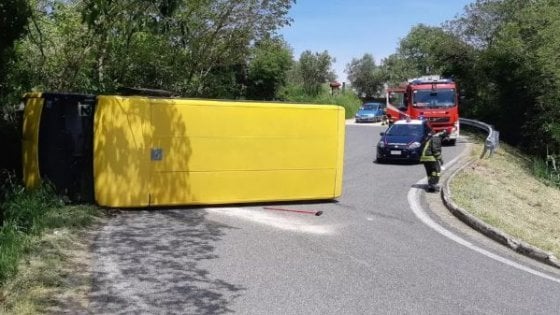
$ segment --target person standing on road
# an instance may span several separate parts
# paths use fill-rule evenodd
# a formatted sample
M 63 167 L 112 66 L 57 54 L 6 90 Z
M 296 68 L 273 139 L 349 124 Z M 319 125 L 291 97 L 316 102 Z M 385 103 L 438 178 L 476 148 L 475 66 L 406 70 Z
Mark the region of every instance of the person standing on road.
M 420 162 L 423 163 L 425 168 L 428 179 L 428 192 L 434 192 L 437 190 L 438 186 L 437 186 L 441 172 L 441 165 L 443 165 L 442 150 L 442 141 L 448 134 L 447 129 L 442 131 L 434 134 L 433 131 L 430 132 L 427 140 L 426 140 L 422 149 L 422 153 L 420 158 Z

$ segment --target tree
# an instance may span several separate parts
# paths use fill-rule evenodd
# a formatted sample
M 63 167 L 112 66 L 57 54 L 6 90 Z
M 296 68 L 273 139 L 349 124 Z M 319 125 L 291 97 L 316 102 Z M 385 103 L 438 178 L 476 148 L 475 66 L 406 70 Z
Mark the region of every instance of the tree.
M 13 93 L 14 89 L 12 83 L 8 79 L 8 72 L 17 59 L 13 49 L 14 42 L 18 39 L 25 33 L 30 11 L 27 1 L 23 0 L 3 0 L 0 3 L 0 139 L 2 139 L 3 153 L 0 157 L 0 169 L 2 171 L 1 177 L 5 176 L 4 169 L 15 171 L 21 170 L 20 160 L 21 162 L 20 150 L 21 134 L 13 115 L 5 115 L 13 108 L 7 105 L 15 104 L 15 100 L 9 100 L 8 96 Z
M 292 66 L 293 60 L 293 54 L 287 43 L 283 39 L 279 38 L 266 38 L 256 44 L 253 50 L 252 58 L 249 64 L 247 83 L 247 98 L 252 99 L 272 100 L 276 97 L 280 88 L 285 85 L 287 77 L 287 73 Z
M 90 27 L 96 30 L 100 39 L 97 75 L 105 85 L 119 82 L 131 63 L 138 66 L 133 78 L 144 73 L 149 74 L 154 87 L 171 89 L 193 96 L 203 96 L 220 94 L 211 90 L 217 80 L 221 82 L 228 81 L 218 78 L 220 71 L 226 78 L 231 76 L 230 70 L 245 63 L 250 51 L 251 44 L 290 22 L 287 13 L 294 0 L 260 0 L 246 1 L 224 0 L 201 0 L 197 1 L 175 0 L 160 0 L 156 1 L 134 0 L 113 1 L 109 0 L 87 0 L 85 19 Z M 138 36 L 159 49 L 143 52 L 141 59 L 135 59 L 136 43 Z M 159 65 L 152 67 L 145 60 L 151 60 Z M 127 84 L 134 84 L 129 76 Z
M 474 56 L 474 49 L 461 40 L 459 37 L 439 27 L 431 27 L 420 24 L 413 27 L 406 37 L 401 40 L 396 53 L 383 60 L 381 66 L 385 80 L 393 84 L 404 81 L 409 78 L 423 75 L 436 74 L 447 76 L 457 76 L 459 72 L 463 71 L 471 66 Z
M 23 0 L 7 0 L 0 3 L 0 55 L 2 55 L 11 48 L 15 40 L 17 40 L 24 32 L 31 12 L 27 1 Z
M 336 78 L 332 69 L 332 63 L 336 60 L 330 56 L 326 50 L 321 53 L 313 53 L 307 49 L 300 56 L 298 64 L 299 72 L 303 85 L 303 89 L 308 95 L 315 96 L 319 94 L 321 87 L 321 85 Z
M 445 75 L 449 73 L 455 59 L 459 60 L 463 51 L 461 50 L 462 46 L 466 46 L 455 36 L 439 27 L 432 27 L 419 24 L 413 28 L 405 38 L 401 40 L 398 50 L 399 55 L 408 60 L 409 65 L 415 68 L 415 72 L 422 74 L 441 74 Z
M 557 57 L 557 52 L 560 48 L 560 36 L 557 31 L 560 27 L 557 17 L 560 13 L 560 5 L 557 1 L 539 0 L 528 1 L 516 0 L 479 0 L 467 7 L 464 14 L 457 19 L 448 23 L 446 28 L 468 45 L 471 57 L 463 62 L 462 67 L 454 70 L 469 89 L 469 105 L 466 112 L 475 117 L 493 124 L 501 131 L 501 138 L 512 144 L 521 146 L 526 152 L 544 154 L 547 146 L 553 152 L 560 152 L 560 75 L 560 63 Z
M 531 6 L 534 1 L 520 0 L 477 0 L 465 7 L 465 12 L 459 17 L 454 20 L 445 23 L 445 28 L 476 49 L 484 49 L 489 47 L 495 40 L 501 28 L 517 14 L 521 10 L 528 6 Z
M 370 54 L 364 54 L 364 56 L 360 59 L 353 58 L 351 62 L 347 64 L 345 72 L 348 74 L 348 78 L 353 88 L 356 88 L 359 95 L 365 95 L 369 97 L 377 96 L 383 87 L 384 79 L 383 74 L 380 67 L 376 66 L 373 56 Z
M 7 50 L 11 48 L 13 43 L 25 32 L 25 28 L 27 25 L 27 20 L 32 13 L 26 0 L 6 0 L 0 3 L 0 54 L 3 54 Z
M 94 61 L 92 51 L 97 47 L 86 26 L 82 24 L 80 12 L 81 7 L 69 1 L 33 1 L 34 6 L 30 18 L 29 30 L 24 38 L 17 43 L 16 48 L 19 58 L 19 62 L 15 64 L 10 74 L 12 84 L 22 90 L 17 91 L 19 95 L 33 88 L 37 88 L 45 90 L 86 91 L 92 90 L 92 80 L 91 75 Z
M 256 0 L 241 2 L 233 0 L 199 0 L 195 1 L 179 0 L 32 0 L 33 8 L 29 33 L 17 45 L 18 54 L 22 59 L 9 74 L 10 79 L 19 90 L 15 95 L 32 88 L 84 92 L 113 92 L 122 86 L 156 88 L 171 90 L 187 96 L 238 98 L 242 93 L 252 44 L 275 33 L 277 29 L 290 22 L 287 13 L 294 0 Z
M 24 34 L 28 21 L 28 19 L 31 13 L 27 0 L 5 0 L 0 3 L 0 99 L 3 96 L 6 83 L 4 82 L 7 71 L 8 64 L 13 57 L 13 50 L 12 50 L 14 42 Z
M 405 81 L 409 78 L 417 77 L 421 74 L 416 70 L 417 68 L 416 66 L 412 65 L 410 61 L 406 59 L 402 56 L 397 53 L 390 55 L 382 60 L 380 66 L 381 71 L 384 81 L 390 85 L 394 86 L 399 84 Z
M 489 81 L 495 92 L 492 100 L 501 115 L 496 115 L 493 119 L 497 127 L 507 131 L 503 138 L 512 143 L 521 145 L 525 150 L 534 153 L 544 154 L 546 150 L 545 142 L 553 152 L 560 152 L 560 62 L 557 57 L 557 52 L 560 47 L 560 35 L 557 31 L 560 26 L 557 16 L 560 12 L 560 3 L 542 0 L 530 3 L 521 8 L 507 21 L 501 26 L 495 40 L 482 55 L 481 60 L 490 72 Z M 511 4 L 507 0 L 505 4 Z

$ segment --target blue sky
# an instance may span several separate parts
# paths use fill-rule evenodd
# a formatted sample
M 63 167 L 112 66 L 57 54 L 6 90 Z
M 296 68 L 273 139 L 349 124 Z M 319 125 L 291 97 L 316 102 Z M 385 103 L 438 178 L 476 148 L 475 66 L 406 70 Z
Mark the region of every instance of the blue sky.
M 452 19 L 457 15 L 462 13 L 465 6 L 475 0 L 394 0 L 390 1 L 366 0 L 297 0 L 289 12 L 290 17 L 294 20 L 291 26 L 285 28 L 280 31 L 293 50 L 295 59 L 299 59 L 300 54 L 307 49 L 316 52 L 326 51 L 337 60 L 333 66 L 339 81 L 346 81 L 345 66 L 354 58 L 361 58 L 366 52 L 373 55 L 377 64 L 384 58 L 395 52 L 400 39 L 404 38 L 413 26 L 421 23 L 432 26 L 440 26 L 444 21 Z

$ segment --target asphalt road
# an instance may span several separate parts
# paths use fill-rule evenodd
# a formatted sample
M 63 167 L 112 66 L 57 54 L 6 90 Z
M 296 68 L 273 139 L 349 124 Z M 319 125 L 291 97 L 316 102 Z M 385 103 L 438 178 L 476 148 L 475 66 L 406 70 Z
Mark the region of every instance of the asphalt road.
M 425 175 L 422 165 L 373 164 L 376 143 L 384 127 L 368 125 L 347 125 L 343 196 L 335 202 L 286 203 L 273 206 L 285 209 L 324 212 L 321 216 L 263 209 L 263 205 L 239 205 L 231 207 L 197 208 L 149 211 L 123 211 L 112 218 L 97 235 L 94 245 L 94 279 L 89 312 L 97 314 L 151 313 L 204 314 L 238 313 L 243 314 L 560 314 L 560 276 L 538 264 L 530 264 L 530 268 L 551 276 L 547 278 L 514 267 L 446 237 L 419 219 L 411 209 L 408 199 L 409 193 Z M 479 237 L 472 236 L 462 224 L 451 219 L 441 219 L 430 210 L 425 194 L 421 191 L 420 206 L 435 222 L 464 240 L 516 264 L 526 265 L 526 261 Z M 465 144 L 460 140 L 456 147 L 444 147 L 444 159 L 449 162 L 464 149 Z

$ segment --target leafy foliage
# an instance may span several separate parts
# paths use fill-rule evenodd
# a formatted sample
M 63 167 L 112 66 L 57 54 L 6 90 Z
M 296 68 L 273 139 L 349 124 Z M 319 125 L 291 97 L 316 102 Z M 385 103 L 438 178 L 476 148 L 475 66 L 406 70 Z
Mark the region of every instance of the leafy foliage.
M 416 67 L 410 63 L 412 62 L 399 54 L 395 53 L 382 60 L 380 67 L 385 82 L 391 85 L 395 86 L 401 83 L 408 78 L 416 77 L 419 75 L 415 69 Z
M 8 0 L 0 3 L 0 28 L 3 32 L 0 32 L 0 52 L 3 52 L 11 46 L 15 40 L 16 40 L 24 33 L 28 18 L 30 14 L 30 9 L 26 0 Z
M 286 84 L 287 74 L 293 63 L 293 56 L 291 50 L 286 42 L 280 38 L 271 38 L 263 40 L 255 45 L 253 52 L 253 56 L 250 61 L 248 69 L 247 98 L 252 99 L 271 100 L 276 98 L 280 88 Z
M 275 33 L 277 29 L 290 23 L 287 13 L 294 0 L 256 0 L 248 1 L 220 0 L 216 1 L 204 0 L 193 1 L 179 0 L 125 0 L 121 1 L 103 0 L 30 0 L 33 8 L 28 35 L 18 43 L 16 52 L 20 59 L 8 72 L 10 85 L 14 88 L 12 94 L 18 96 L 31 89 L 82 92 L 112 92 L 123 86 L 154 88 L 171 90 L 185 96 L 238 98 L 242 96 L 253 45 Z M 12 96 L 10 103 L 17 98 Z
M 7 70 L 10 64 L 13 63 L 15 58 L 13 50 L 13 43 L 24 34 L 28 19 L 31 13 L 27 0 L 5 0 L 0 3 L 0 99 L 5 96 L 7 88 L 10 85 L 5 82 Z
M 378 95 L 382 91 L 384 80 L 383 73 L 379 67 L 375 64 L 375 60 L 371 54 L 364 54 L 363 58 L 358 59 L 354 58 L 346 67 L 346 73 L 348 74 L 348 78 L 353 88 L 357 90 L 358 94 L 364 97 L 373 97 Z
M 494 36 L 479 52 L 475 65 L 485 73 L 483 82 L 477 86 L 477 92 L 486 96 L 473 104 L 476 109 L 486 108 L 485 118 L 502 130 L 503 139 L 520 146 L 529 152 L 542 155 L 547 143 L 552 150 L 558 150 L 560 144 L 558 131 L 560 91 L 560 63 L 554 52 L 560 48 L 560 37 L 557 31 L 560 26 L 557 18 L 560 8 L 560 3 L 548 1 L 534 1 L 530 2 L 509 0 L 490 5 L 479 0 L 478 10 L 484 15 L 487 10 L 498 11 L 501 17 L 493 28 Z
M 345 114 L 346 118 L 350 118 L 354 116 L 362 102 L 353 91 L 344 90 L 332 93 L 330 87 L 326 84 L 322 84 L 320 87 L 319 94 L 315 95 L 308 94 L 301 85 L 289 84 L 280 90 L 279 96 L 283 101 L 299 103 L 320 104 L 332 104 L 341 106 L 345 108 Z
M 280 0 L 272 1 L 258 0 L 241 2 L 231 0 L 171 1 L 163 0 L 157 1 L 137 0 L 113 1 L 87 0 L 83 18 L 96 33 L 99 44 L 96 72 L 100 87 L 110 90 L 120 84 L 134 86 L 139 85 L 156 88 L 170 89 L 191 96 L 222 96 L 212 88 L 221 85 L 224 79 L 231 76 L 231 69 L 245 64 L 250 52 L 250 45 L 288 23 L 287 12 L 293 0 Z M 128 71 L 131 65 L 135 66 L 132 72 Z M 141 82 L 135 82 L 136 78 L 143 78 Z M 123 61 L 120 56 L 126 56 Z
M 296 68 L 298 72 L 300 82 L 305 92 L 306 93 L 312 96 L 316 96 L 320 93 L 322 84 L 335 79 L 335 75 L 332 69 L 332 63 L 336 60 L 330 56 L 326 50 L 320 53 L 316 52 L 314 53 L 309 50 L 305 50 L 300 56 L 300 58 Z

